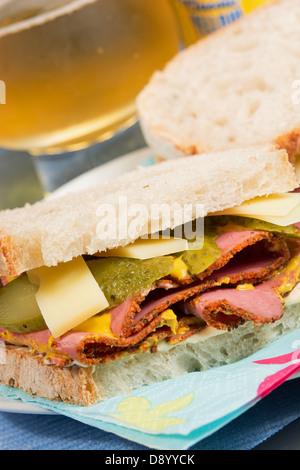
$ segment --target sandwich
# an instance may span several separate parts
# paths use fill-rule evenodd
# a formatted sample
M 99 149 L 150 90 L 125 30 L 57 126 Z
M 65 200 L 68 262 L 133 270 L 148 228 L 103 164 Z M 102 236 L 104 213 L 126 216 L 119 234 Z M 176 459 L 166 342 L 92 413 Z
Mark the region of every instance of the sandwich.
M 300 12 L 300 4 L 298 0 L 272 0 L 238 21 L 200 40 L 186 49 L 181 51 L 165 66 L 164 70 L 156 72 L 139 96 L 137 102 L 140 121 L 146 141 L 158 157 L 165 159 L 207 152 L 221 151 L 235 147 L 261 145 L 272 142 L 287 150 L 292 161 L 300 151 L 300 121 L 299 117 L 300 95 L 300 66 L 298 54 L 300 47 L 300 36 L 298 20 Z
M 287 151 L 272 145 L 267 145 L 186 157 L 135 170 L 106 183 L 56 198 L 48 198 L 32 205 L 0 212 L 0 342 L 1 346 L 0 383 L 37 396 L 83 406 L 90 406 L 110 397 L 128 393 L 133 389 L 196 371 L 201 371 L 237 361 L 300 326 L 300 225 L 300 195 L 295 191 L 298 182 Z

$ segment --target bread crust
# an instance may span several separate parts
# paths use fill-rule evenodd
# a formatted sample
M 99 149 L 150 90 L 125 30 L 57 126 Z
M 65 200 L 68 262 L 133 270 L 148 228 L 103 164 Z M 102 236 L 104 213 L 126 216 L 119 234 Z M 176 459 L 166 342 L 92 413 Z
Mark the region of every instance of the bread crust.
M 282 148 L 286 149 L 292 162 L 300 149 L 299 135 L 300 123 L 298 107 L 292 100 L 292 86 L 299 74 L 299 61 L 297 55 L 286 52 L 298 49 L 298 25 L 296 19 L 300 4 L 295 0 L 274 0 L 258 8 L 238 21 L 218 30 L 179 52 L 166 66 L 162 71 L 156 72 L 137 98 L 138 111 L 142 130 L 146 141 L 160 157 L 168 159 L 197 153 L 217 151 L 236 146 L 260 145 L 266 143 L 278 144 Z M 287 33 L 292 37 L 290 46 L 286 45 Z
M 300 154 L 300 124 L 299 127 L 297 127 L 290 132 L 284 134 L 278 137 L 275 142 L 279 147 L 286 150 L 289 156 L 291 162 L 294 163 L 295 161 L 295 157 Z
M 13 243 L 11 237 L 0 232 L 0 259 L 1 273 L 9 277 L 12 277 L 16 275 L 16 272 L 20 272 L 23 271 L 24 266 L 18 259 L 15 253 Z
M 147 121 L 142 118 L 141 124 L 145 138 L 151 148 L 152 147 L 156 152 L 158 161 L 162 162 L 166 159 L 178 158 L 204 153 L 208 151 L 204 146 L 200 148 L 200 144 L 196 145 L 188 145 L 180 144 L 172 140 L 172 136 L 166 136 L 157 129 L 153 132 Z M 275 138 L 271 143 L 280 149 L 286 150 L 289 157 L 290 162 L 294 164 L 295 162 L 295 157 L 300 154 L 300 123 L 297 127 Z M 209 148 L 210 152 L 214 152 L 214 148 Z
M 45 364 L 43 357 L 30 352 L 28 348 L 22 347 L 6 346 L 3 352 L 0 368 L 0 383 L 7 386 L 17 388 L 34 396 L 42 397 L 54 401 L 63 401 L 67 403 L 83 406 L 89 406 L 99 402 L 100 398 L 99 391 L 92 375 L 92 368 L 85 368 L 77 366 L 73 366 L 68 368 L 60 368 L 53 365 L 49 365 Z

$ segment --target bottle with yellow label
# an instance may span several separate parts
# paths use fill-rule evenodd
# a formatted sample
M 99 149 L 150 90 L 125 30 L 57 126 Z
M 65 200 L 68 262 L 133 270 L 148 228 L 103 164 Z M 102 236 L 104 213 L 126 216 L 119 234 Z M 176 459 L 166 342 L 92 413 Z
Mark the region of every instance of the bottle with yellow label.
M 272 0 L 171 0 L 180 24 L 185 45 L 187 46 L 193 43 L 197 40 L 215 31 L 236 21 L 259 6 Z

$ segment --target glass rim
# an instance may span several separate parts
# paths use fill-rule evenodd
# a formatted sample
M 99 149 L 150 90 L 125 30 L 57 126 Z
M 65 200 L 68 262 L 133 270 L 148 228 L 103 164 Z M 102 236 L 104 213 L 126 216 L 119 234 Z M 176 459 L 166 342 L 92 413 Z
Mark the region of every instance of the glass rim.
M 8 25 L 0 26 L 0 38 L 12 34 L 20 32 L 24 30 L 34 28 L 32 27 L 40 26 L 44 24 L 57 19 L 58 18 L 74 12 L 80 9 L 85 6 L 89 5 L 96 2 L 98 0 L 66 0 L 62 5 L 52 6 L 54 8 L 43 11 L 38 11 L 36 15 L 31 16 L 25 19 L 16 20 L 16 21 Z M 19 12 L 21 11 L 19 8 Z

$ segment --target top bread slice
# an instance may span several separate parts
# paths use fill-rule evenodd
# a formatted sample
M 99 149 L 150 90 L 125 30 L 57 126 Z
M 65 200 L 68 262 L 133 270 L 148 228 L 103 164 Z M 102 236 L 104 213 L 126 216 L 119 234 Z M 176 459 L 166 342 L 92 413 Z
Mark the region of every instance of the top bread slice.
M 274 142 L 287 149 L 292 159 L 300 150 L 300 0 L 278 0 L 267 4 L 232 25 L 222 29 L 177 54 L 167 65 L 163 71 L 156 72 L 148 84 L 138 97 L 137 103 L 141 126 L 146 140 L 159 157 L 170 158 L 204 152 L 225 150 L 237 146 L 251 146 Z
M 14 276 L 40 266 L 54 266 L 62 262 L 66 262 L 80 255 L 95 253 L 120 246 L 124 246 L 146 234 L 175 227 L 209 213 L 232 207 L 254 197 L 275 193 L 291 191 L 298 186 L 294 169 L 285 150 L 269 145 L 199 155 L 168 161 L 150 167 L 135 170 L 113 180 L 80 192 L 67 194 L 57 199 L 47 199 L 25 207 L 0 212 L 0 275 Z M 171 207 L 170 220 L 164 216 L 164 212 L 157 211 L 157 207 Z M 179 222 L 175 210 L 179 206 L 182 217 Z M 116 225 L 121 219 L 124 223 L 121 233 Z

